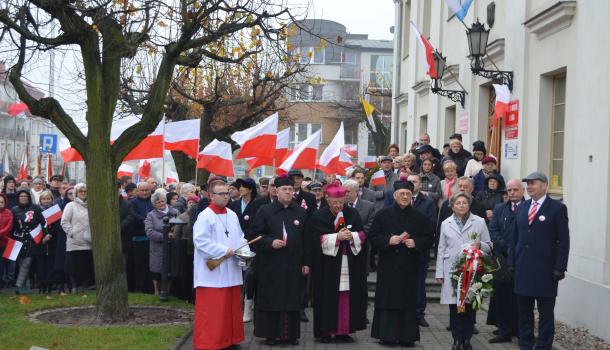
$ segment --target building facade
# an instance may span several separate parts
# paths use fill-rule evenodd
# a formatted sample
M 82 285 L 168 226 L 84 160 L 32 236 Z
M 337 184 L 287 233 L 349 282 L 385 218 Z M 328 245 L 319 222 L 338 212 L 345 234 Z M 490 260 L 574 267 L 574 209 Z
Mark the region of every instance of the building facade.
M 610 72 L 607 56 L 610 52 L 610 22 L 606 19 L 610 11 L 610 2 L 604 0 L 570 1 L 544 0 L 520 0 L 508 1 L 474 0 L 464 21 L 469 28 L 478 18 L 490 30 L 484 69 L 496 70 L 491 61 L 501 70 L 513 72 L 512 99 L 519 114 L 515 124 L 502 126 L 498 154 L 504 178 L 519 178 L 537 169 L 549 175 L 551 196 L 562 199 L 568 207 L 570 219 L 571 245 L 567 278 L 561 282 L 556 309 L 557 318 L 571 325 L 586 327 L 594 334 L 610 341 L 610 264 L 610 168 L 610 147 L 607 142 L 610 131 L 610 100 L 606 85 Z M 393 139 L 406 149 L 426 131 L 435 147 L 441 147 L 454 132 L 461 132 L 467 149 L 478 139 L 489 144 L 493 121 L 495 95 L 491 80 L 472 74 L 465 27 L 454 15 L 443 0 L 396 0 L 395 44 L 399 51 L 395 69 L 399 86 L 394 90 Z M 460 90 L 459 81 L 467 93 L 464 106 L 431 92 L 429 78 L 425 73 L 422 49 L 409 24 L 410 20 L 414 22 L 429 42 L 446 56 L 447 69 L 442 79 L 443 89 Z
M 290 144 L 291 148 L 303 141 L 313 133 L 321 129 L 320 155 L 331 141 L 343 121 L 345 131 L 345 143 L 357 149 L 358 156 L 375 155 L 375 148 L 363 119 L 364 115 L 358 97 L 363 97 L 375 106 L 388 124 L 390 120 L 392 75 L 393 67 L 393 43 L 389 40 L 370 40 L 366 34 L 350 34 L 344 25 L 330 20 L 305 20 L 299 23 L 300 28 L 295 35 L 289 38 L 289 48 L 293 57 L 298 57 L 300 63 L 307 66 L 306 72 L 287 93 L 288 108 L 286 112 L 289 122 L 285 127 L 290 127 Z

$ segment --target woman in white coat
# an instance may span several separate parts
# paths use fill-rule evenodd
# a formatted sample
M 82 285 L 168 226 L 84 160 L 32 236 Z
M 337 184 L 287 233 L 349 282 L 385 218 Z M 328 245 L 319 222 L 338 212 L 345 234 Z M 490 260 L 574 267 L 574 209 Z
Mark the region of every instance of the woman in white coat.
M 466 304 L 466 312 L 457 314 L 457 297 L 450 277 L 454 263 L 463 249 L 470 246 L 480 249 L 488 255 L 491 251 L 491 242 L 489 233 L 484 219 L 471 213 L 470 208 L 472 201 L 472 196 L 464 192 L 458 192 L 453 194 L 449 200 L 449 204 L 454 214 L 442 222 L 438 247 L 436 271 L 436 279 L 442 283 L 441 304 L 448 304 L 450 311 L 450 326 L 454 341 L 452 350 L 472 350 L 470 340 L 472 336 L 475 322 L 475 314 L 470 304 Z M 471 238 L 476 232 L 476 239 Z

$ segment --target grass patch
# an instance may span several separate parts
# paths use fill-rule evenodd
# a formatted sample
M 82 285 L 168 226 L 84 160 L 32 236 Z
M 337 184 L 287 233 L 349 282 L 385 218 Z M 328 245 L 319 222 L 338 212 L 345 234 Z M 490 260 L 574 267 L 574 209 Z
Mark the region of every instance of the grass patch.
M 26 320 L 26 315 L 34 311 L 53 308 L 90 305 L 95 303 L 95 292 L 91 293 L 61 296 L 55 294 L 47 295 L 30 295 L 28 304 L 21 304 L 19 296 L 0 294 L 0 349 L 6 350 L 19 349 L 28 349 L 34 345 L 50 349 L 168 349 L 181 336 L 189 329 L 190 325 L 154 326 L 91 327 L 66 327 L 35 323 Z M 167 302 L 160 302 L 158 298 L 152 295 L 142 294 L 129 294 L 129 305 L 151 305 L 190 308 L 193 306 L 173 297 Z

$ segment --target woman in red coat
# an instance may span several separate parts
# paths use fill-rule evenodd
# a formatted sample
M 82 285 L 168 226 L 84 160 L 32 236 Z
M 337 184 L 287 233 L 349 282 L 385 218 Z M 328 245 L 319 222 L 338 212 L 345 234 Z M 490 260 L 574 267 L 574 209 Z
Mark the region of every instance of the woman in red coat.
M 13 215 L 11 211 L 8 207 L 8 201 L 7 197 L 4 193 L 0 193 L 0 288 L 4 287 L 9 281 L 10 274 L 8 273 L 9 265 L 14 262 L 3 258 L 1 256 L 4 252 L 8 239 L 8 237 L 13 228 Z

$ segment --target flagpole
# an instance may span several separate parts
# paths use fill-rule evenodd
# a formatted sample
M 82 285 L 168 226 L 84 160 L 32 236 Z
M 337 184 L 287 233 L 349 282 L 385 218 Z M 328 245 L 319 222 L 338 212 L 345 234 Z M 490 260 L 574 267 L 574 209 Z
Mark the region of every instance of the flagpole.
M 165 116 L 162 117 L 163 129 L 163 137 L 162 156 L 162 179 L 159 181 L 164 184 L 165 184 L 166 177 L 165 176 Z

